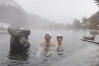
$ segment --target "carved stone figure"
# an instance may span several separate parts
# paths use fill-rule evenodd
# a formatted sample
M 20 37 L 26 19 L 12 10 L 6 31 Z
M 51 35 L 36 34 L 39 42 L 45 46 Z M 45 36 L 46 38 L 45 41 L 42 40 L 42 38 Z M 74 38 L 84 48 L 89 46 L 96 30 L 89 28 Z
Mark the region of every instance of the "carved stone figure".
M 11 35 L 10 42 L 10 52 L 13 53 L 19 53 L 23 52 L 29 48 L 30 46 L 28 39 L 28 37 L 30 34 L 30 30 L 27 30 L 20 27 L 15 26 L 13 27 L 10 26 L 8 29 L 8 33 Z

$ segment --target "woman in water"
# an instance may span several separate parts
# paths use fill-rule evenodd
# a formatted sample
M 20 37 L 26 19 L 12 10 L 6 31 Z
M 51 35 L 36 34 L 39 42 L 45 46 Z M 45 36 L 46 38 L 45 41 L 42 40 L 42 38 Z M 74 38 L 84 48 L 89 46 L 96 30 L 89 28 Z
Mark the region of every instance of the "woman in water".
M 62 55 L 63 49 L 63 42 L 62 44 L 63 36 L 62 35 L 58 35 L 57 38 L 58 47 L 57 48 L 58 55 Z

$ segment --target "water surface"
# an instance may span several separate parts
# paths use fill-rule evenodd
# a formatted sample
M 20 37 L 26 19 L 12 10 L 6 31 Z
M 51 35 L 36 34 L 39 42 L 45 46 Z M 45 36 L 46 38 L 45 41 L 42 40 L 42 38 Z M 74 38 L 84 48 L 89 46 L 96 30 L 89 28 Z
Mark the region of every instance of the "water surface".
M 31 46 L 28 52 L 28 53 L 21 55 L 10 57 L 9 56 L 9 50 L 10 44 L 9 39 L 10 41 L 10 35 L 6 34 L 0 34 L 0 66 L 51 66 L 51 65 L 61 61 L 62 59 L 70 57 L 72 55 L 78 51 L 84 48 L 89 46 L 91 44 L 87 42 L 84 42 L 80 40 L 82 37 L 86 32 L 83 30 L 32 30 L 31 34 L 29 38 L 29 39 Z M 57 34 L 61 34 L 65 37 L 62 38 L 64 38 L 63 42 L 64 46 L 64 55 L 61 56 L 57 55 L 56 48 L 55 49 L 53 52 L 54 52 L 51 57 L 49 57 L 48 56 L 47 61 L 43 61 L 41 57 L 37 57 L 36 54 L 37 51 L 40 44 L 40 42 L 44 40 L 44 33 L 47 33 L 50 32 L 52 36 L 52 42 L 53 40 L 56 44 L 56 36 Z

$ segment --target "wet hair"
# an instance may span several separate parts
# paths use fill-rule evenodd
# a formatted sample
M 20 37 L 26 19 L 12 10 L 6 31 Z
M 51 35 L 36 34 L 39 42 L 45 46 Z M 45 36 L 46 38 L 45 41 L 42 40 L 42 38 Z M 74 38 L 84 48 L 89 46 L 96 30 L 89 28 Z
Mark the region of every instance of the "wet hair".
M 57 36 L 57 39 L 61 38 L 62 40 L 63 38 L 63 36 Z
M 46 34 L 45 35 L 46 38 L 46 35 L 50 36 L 50 40 L 51 38 L 50 34 Z

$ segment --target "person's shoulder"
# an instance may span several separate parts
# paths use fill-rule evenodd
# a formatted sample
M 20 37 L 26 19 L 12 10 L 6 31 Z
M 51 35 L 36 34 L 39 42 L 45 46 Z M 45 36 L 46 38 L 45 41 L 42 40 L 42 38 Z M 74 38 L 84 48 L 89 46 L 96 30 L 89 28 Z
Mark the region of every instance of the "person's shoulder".
M 51 41 L 51 43 L 50 41 L 51 45 L 55 45 L 55 43 Z
M 50 43 L 54 43 L 52 40 Z
M 40 44 L 45 44 L 46 42 L 45 41 L 41 41 Z

